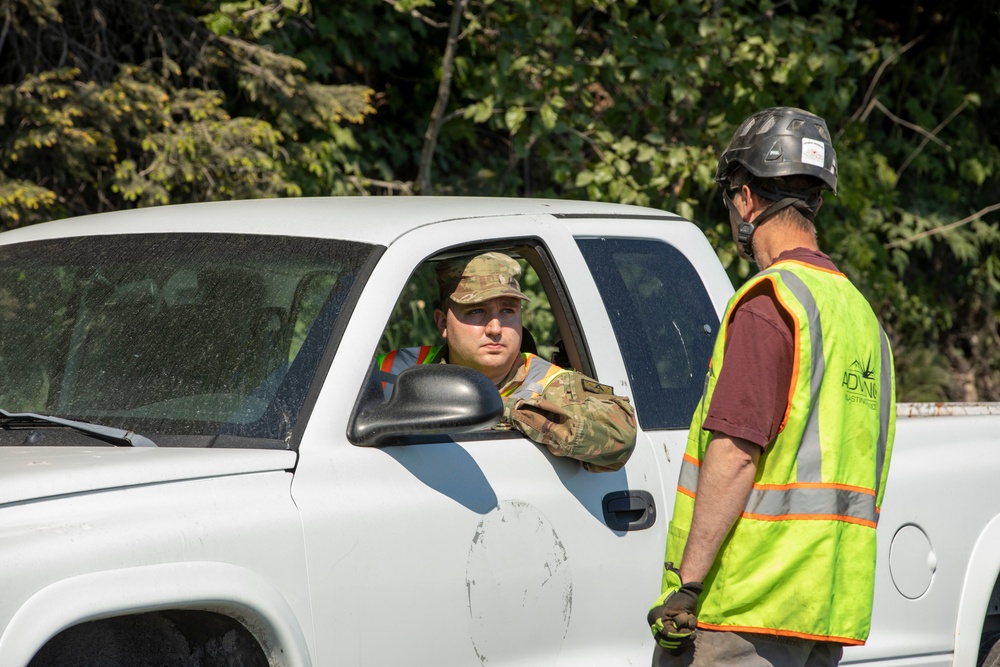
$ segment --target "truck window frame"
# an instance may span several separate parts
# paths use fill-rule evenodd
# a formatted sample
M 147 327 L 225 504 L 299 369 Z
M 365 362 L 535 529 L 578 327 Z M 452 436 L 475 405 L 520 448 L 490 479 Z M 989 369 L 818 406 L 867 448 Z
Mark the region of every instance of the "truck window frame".
M 399 311 L 400 300 L 416 278 L 419 272 L 430 264 L 458 256 L 494 251 L 505 253 L 523 260 L 536 276 L 556 324 L 556 330 L 563 343 L 563 351 L 569 363 L 563 367 L 574 369 L 599 381 L 595 374 L 585 335 L 579 323 L 579 317 L 563 278 L 551 253 L 539 237 L 519 237 L 500 241 L 468 243 L 447 247 L 415 263 L 403 291 L 397 298 L 397 303 L 383 329 L 376 357 L 372 359 L 370 379 L 377 370 L 377 356 L 384 346 L 387 331 L 393 324 L 394 315 Z M 526 437 L 515 431 L 485 431 L 429 436 L 416 434 L 407 436 L 401 444 L 420 444 L 500 439 Z M 353 413 L 364 408 L 366 392 L 363 387 Z M 425 307 L 430 313 L 436 307 L 436 303 L 427 302 Z M 539 355 L 548 360 L 548 355 Z
M 719 320 L 712 301 L 695 267 L 683 252 L 663 239 L 607 236 L 579 236 L 576 240 L 591 272 L 611 321 L 629 378 L 638 420 L 644 430 L 687 429 L 702 394 Z M 671 323 L 670 330 L 654 331 L 650 319 Z M 642 317 L 658 310 L 667 316 L 662 318 Z M 683 362 L 686 367 L 679 372 L 667 369 Z M 678 315 L 665 314 L 669 307 Z

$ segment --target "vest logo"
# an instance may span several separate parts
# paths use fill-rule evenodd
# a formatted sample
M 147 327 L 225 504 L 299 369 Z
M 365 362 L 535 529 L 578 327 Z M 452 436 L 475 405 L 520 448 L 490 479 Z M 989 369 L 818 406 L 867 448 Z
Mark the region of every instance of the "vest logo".
M 847 400 L 854 403 L 860 403 L 873 410 L 878 409 L 878 384 L 871 358 L 864 365 L 859 361 L 854 361 L 844 373 L 842 383 Z

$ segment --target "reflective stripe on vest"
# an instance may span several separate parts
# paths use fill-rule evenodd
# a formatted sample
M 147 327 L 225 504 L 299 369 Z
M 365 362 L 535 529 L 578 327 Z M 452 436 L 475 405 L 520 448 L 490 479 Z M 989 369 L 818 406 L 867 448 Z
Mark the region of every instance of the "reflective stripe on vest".
M 821 319 L 820 311 L 811 292 L 799 276 L 790 271 L 778 269 L 762 272 L 762 275 L 777 273 L 808 313 L 811 336 L 812 359 L 819 361 L 813 363 L 810 383 L 812 394 L 817 396 L 825 371 Z M 821 451 L 819 433 L 819 411 L 813 409 L 797 457 L 798 472 L 797 477 L 798 482 L 821 481 Z M 877 496 L 882 476 L 887 445 L 890 414 L 895 414 L 892 402 L 892 374 L 882 372 L 880 376 L 880 433 L 876 451 L 877 461 L 874 492 Z M 879 327 L 881 369 L 890 368 L 892 363 L 890 347 L 884 331 Z
M 822 483 L 822 456 L 819 432 L 819 409 L 812 410 L 796 456 L 796 482 L 788 485 L 755 485 L 744 508 L 744 514 L 763 519 L 779 520 L 785 518 L 803 519 L 811 517 L 847 521 L 875 527 L 878 520 L 877 500 L 883 475 L 891 416 L 894 412 L 892 401 L 892 374 L 882 372 L 880 379 L 880 427 L 876 448 L 875 485 L 873 489 Z M 761 276 L 777 273 L 808 314 L 813 363 L 811 367 L 810 389 L 813 396 L 818 395 L 825 371 L 820 313 L 812 294 L 801 279 L 791 271 L 777 269 L 763 272 Z M 696 495 L 699 466 L 697 460 L 685 455 L 679 479 L 679 488 L 692 498 Z M 890 347 L 884 331 L 879 327 L 881 368 L 890 368 L 892 363 Z
M 526 400 L 541 394 L 548 385 L 559 375 L 568 371 L 545 360 L 531 353 L 523 353 L 527 375 L 521 384 L 508 388 L 503 398 L 511 397 L 515 400 L 522 399 Z M 392 351 L 380 358 L 378 364 L 381 371 L 393 378 L 412 366 L 422 364 L 433 363 L 439 359 L 444 348 L 440 346 L 421 346 L 423 347 L 403 348 Z M 392 379 L 382 381 L 383 392 L 386 399 L 391 396 L 393 384 Z
M 874 528 L 878 520 L 878 511 L 875 505 L 875 493 L 869 489 L 832 484 L 793 483 L 786 485 L 754 485 L 742 514 L 746 517 L 761 520 L 790 520 L 813 519 L 836 520 L 859 524 Z M 679 485 L 679 491 L 692 498 L 696 497 L 700 464 L 686 455 L 682 463 Z
M 442 347 L 438 346 L 420 346 L 422 347 L 403 348 L 391 351 L 380 358 L 378 364 L 380 370 L 392 378 L 381 381 L 385 399 L 388 400 L 391 396 L 394 378 L 404 370 L 412 366 L 434 362 L 439 357 Z
M 512 398 L 516 401 L 522 399 L 527 400 L 540 395 L 548 385 L 559 375 L 568 371 L 555 365 L 536 355 L 529 353 L 523 353 L 526 369 L 526 376 L 520 385 L 510 388 L 502 394 L 503 398 Z
M 892 355 L 885 335 L 863 297 L 839 274 L 795 261 L 782 261 L 751 279 L 731 300 L 716 343 L 702 399 L 695 412 L 681 469 L 673 517 L 669 526 L 666 559 L 680 564 L 691 523 L 701 464 L 712 435 L 701 428 L 724 360 L 727 331 L 735 308 L 753 287 L 770 280 L 776 297 L 793 319 L 794 357 L 789 402 L 778 436 L 761 455 L 753 490 L 705 579 L 699 610 L 699 626 L 720 630 L 756 632 L 862 645 L 868 633 L 874 584 L 875 531 L 894 434 L 895 420 Z M 823 306 L 823 314 L 838 324 L 824 331 L 818 303 Z

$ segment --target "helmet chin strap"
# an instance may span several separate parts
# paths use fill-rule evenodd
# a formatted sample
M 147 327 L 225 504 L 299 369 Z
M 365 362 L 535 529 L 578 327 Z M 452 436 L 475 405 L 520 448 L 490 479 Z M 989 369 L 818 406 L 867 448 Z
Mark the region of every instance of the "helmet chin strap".
M 728 192 L 724 190 L 723 197 L 729 211 L 731 227 L 738 252 L 743 259 L 756 263 L 752 247 L 752 239 L 757 228 L 778 212 L 790 206 L 798 210 L 810 220 L 814 218 L 816 210 L 800 198 L 794 197 L 785 197 L 773 203 L 750 221 L 743 220 Z
M 743 220 L 742 216 L 737 209 L 728 191 L 723 191 L 723 198 L 728 210 L 732 234 L 737 247 L 737 251 L 740 256 L 747 261 L 751 262 L 755 262 L 752 251 L 752 238 L 755 227 L 753 224 Z

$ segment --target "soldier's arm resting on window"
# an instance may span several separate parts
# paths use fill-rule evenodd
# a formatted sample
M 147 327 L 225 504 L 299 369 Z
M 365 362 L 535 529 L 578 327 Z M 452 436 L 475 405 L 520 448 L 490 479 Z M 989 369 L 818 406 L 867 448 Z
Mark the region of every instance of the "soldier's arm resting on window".
M 534 441 L 547 447 L 553 455 L 573 458 L 581 461 L 586 469 L 593 472 L 615 471 L 623 467 L 634 449 L 636 438 L 636 422 L 633 407 L 626 397 L 615 395 L 611 387 L 599 383 L 579 373 L 571 371 L 557 376 L 543 391 L 541 395 L 526 400 L 505 400 L 504 421 Z

